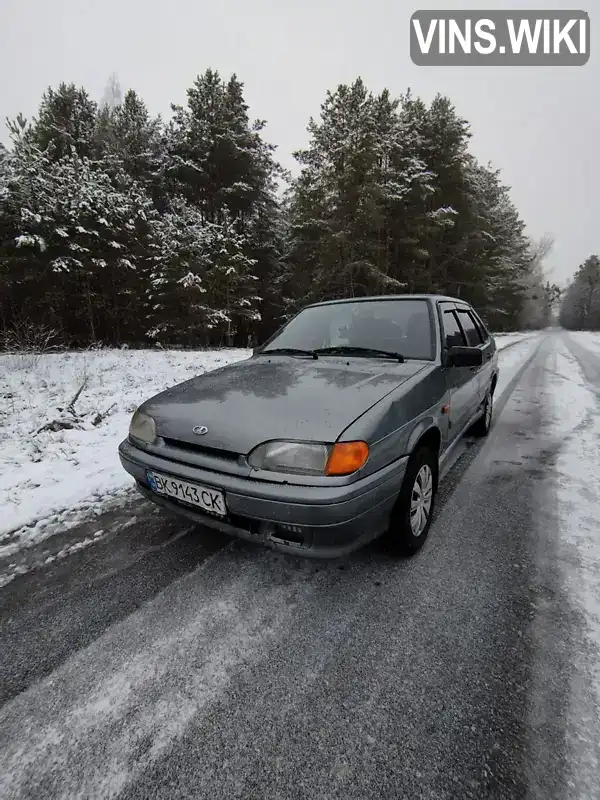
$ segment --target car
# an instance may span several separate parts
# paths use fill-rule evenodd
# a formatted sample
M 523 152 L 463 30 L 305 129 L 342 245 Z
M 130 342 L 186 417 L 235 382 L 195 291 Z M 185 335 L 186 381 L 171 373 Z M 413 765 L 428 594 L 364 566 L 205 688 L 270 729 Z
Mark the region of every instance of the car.
M 425 541 L 431 524 L 440 471 L 464 432 L 484 437 L 490 429 L 498 368 L 496 342 L 472 306 L 459 299 L 445 296 L 405 294 L 332 300 L 306 306 L 246 359 L 195 377 L 147 400 L 133 413 L 127 438 L 119 445 L 120 461 L 145 497 L 162 507 L 223 532 L 290 553 L 327 558 L 347 554 L 382 534 L 391 552 L 407 557 L 418 552 Z

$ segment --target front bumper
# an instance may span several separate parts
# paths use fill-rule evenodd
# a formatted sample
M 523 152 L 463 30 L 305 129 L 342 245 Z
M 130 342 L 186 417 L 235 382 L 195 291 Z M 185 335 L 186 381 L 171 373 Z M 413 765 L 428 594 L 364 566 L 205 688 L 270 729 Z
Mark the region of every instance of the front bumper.
M 384 532 L 388 524 L 389 516 L 400 489 L 408 458 L 402 458 L 374 474 L 343 486 L 314 486 L 274 483 L 221 473 L 158 457 L 134 446 L 127 439 L 119 445 L 119 456 L 123 467 L 136 481 L 138 490 L 157 505 L 229 535 L 260 543 L 287 552 L 326 558 L 340 556 L 357 549 Z M 221 490 L 225 493 L 228 514 L 224 517 L 212 516 L 190 505 L 158 495 L 148 487 L 146 470 L 154 470 L 184 480 Z

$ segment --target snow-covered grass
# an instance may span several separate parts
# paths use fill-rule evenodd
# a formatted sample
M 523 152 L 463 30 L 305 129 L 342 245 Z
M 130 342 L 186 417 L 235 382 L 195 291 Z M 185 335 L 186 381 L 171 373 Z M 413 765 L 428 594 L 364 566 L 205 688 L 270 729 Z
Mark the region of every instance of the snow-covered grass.
M 0 509 L 0 557 L 4 558 L 55 533 L 78 524 L 85 518 L 119 504 L 131 491 L 132 481 L 122 469 L 117 454 L 117 444 L 126 434 L 131 414 L 141 402 L 159 391 L 201 373 L 249 356 L 251 351 L 234 349 L 215 352 L 104 350 L 43 355 L 32 359 L 0 354 Z M 79 428 L 53 430 L 39 430 L 54 420 L 72 422 L 76 419 L 67 408 L 82 386 L 81 392 L 74 403 L 74 410 L 81 421 Z M 527 333 L 499 334 L 496 339 L 500 350 L 532 334 Z M 524 357 L 515 352 L 512 362 Z
M 58 529 L 74 524 L 89 513 L 121 500 L 130 489 L 131 479 L 121 468 L 116 449 L 119 441 L 126 435 L 131 414 L 141 402 L 159 391 L 201 373 L 250 356 L 250 351 L 232 349 L 206 352 L 105 350 L 44 355 L 35 362 L 24 361 L 18 357 L 0 355 L 0 509 L 0 556 L 6 556 L 51 534 Z M 75 419 L 66 409 L 82 385 L 83 389 L 74 405 L 75 411 L 83 420 L 80 428 L 51 431 L 39 431 L 48 421 Z M 98 414 L 105 418 L 95 425 Z

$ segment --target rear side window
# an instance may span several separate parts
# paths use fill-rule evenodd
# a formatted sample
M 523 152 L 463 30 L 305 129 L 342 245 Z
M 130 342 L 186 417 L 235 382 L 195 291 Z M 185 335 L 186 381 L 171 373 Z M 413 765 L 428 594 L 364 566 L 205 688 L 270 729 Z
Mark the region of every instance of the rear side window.
M 455 346 L 466 346 L 466 341 L 459 325 L 455 314 L 453 310 L 443 311 L 443 324 L 446 346 L 448 348 Z
M 458 313 L 460 322 L 465 334 L 469 346 L 474 347 L 481 345 L 483 340 L 474 320 L 469 311 L 465 310 L 459 310 Z
M 483 342 L 487 342 L 489 339 L 489 332 L 479 316 L 474 310 L 471 310 L 471 315 L 475 322 L 482 338 Z

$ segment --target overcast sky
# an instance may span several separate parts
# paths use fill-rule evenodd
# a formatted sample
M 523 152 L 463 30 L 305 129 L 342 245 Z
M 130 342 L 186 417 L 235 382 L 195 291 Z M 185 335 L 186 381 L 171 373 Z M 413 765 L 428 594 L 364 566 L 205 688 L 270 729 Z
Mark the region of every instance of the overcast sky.
M 548 263 L 555 280 L 564 282 L 588 255 L 600 252 L 600 93 L 600 71 L 595 53 L 594 1 L 546 0 L 435 3 L 395 0 L 154 0 L 0 0 L 0 118 L 34 114 L 44 88 L 65 81 L 84 85 L 95 99 L 100 99 L 109 74 L 115 71 L 123 88 L 136 88 L 153 112 L 169 116 L 170 102 L 185 102 L 185 91 L 197 74 L 212 66 L 227 76 L 234 71 L 244 83 L 252 115 L 267 120 L 267 138 L 278 146 L 279 160 L 292 168 L 291 151 L 306 144 L 306 125 L 310 115 L 317 115 L 327 89 L 361 76 L 374 92 L 387 87 L 396 95 L 409 88 L 428 101 L 438 92 L 448 95 L 473 127 L 472 149 L 480 160 L 500 167 L 532 237 L 550 233 L 556 242 Z M 489 9 L 499 8 L 582 9 L 591 14 L 591 57 L 586 66 L 565 68 L 502 67 L 438 68 L 414 66 L 409 56 L 409 19 L 418 8 Z

